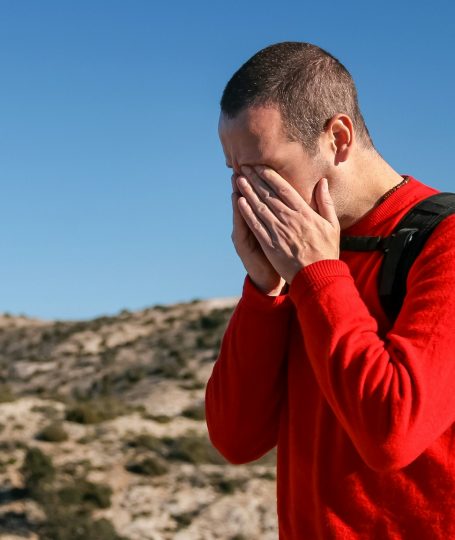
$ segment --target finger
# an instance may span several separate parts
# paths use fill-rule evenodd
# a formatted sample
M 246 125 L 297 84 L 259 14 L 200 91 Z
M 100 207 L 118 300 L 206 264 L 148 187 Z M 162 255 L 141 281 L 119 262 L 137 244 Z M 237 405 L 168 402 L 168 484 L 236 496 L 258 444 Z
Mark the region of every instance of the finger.
M 238 175 L 235 173 L 234 172 L 231 176 L 231 180 L 232 190 L 234 193 L 239 193 L 238 187 L 236 181 Z
M 277 218 L 268 206 L 262 201 L 249 181 L 244 176 L 239 176 L 238 180 L 238 184 L 242 194 L 246 199 L 255 214 L 267 227 L 271 232 L 273 229 L 273 224 L 277 222 Z
M 289 207 L 280 199 L 272 188 L 262 180 L 255 170 L 249 167 L 245 167 L 245 171 L 253 186 L 254 190 L 258 195 L 259 199 L 270 208 L 274 215 L 279 219 L 282 213 L 289 211 Z
M 270 248 L 274 248 L 267 228 L 264 223 L 260 220 L 254 211 L 246 198 L 242 196 L 240 197 L 238 202 L 239 208 L 248 226 L 255 236 L 261 245 L 263 249 Z
M 329 190 L 328 181 L 326 178 L 321 178 L 318 183 L 317 196 L 318 210 L 320 215 L 330 223 L 336 228 L 340 227 L 339 226 L 339 221 L 335 209 L 334 202 L 332 198 Z
M 255 169 L 257 173 L 263 180 L 277 195 L 287 206 L 293 210 L 301 212 L 309 209 L 309 206 L 299 193 L 282 177 L 275 171 L 269 167 L 261 166 L 256 166 Z
M 232 234 L 239 238 L 244 239 L 249 233 L 249 228 L 239 209 L 238 204 L 238 200 L 241 194 L 236 183 L 237 174 L 233 173 L 231 179 L 232 187 L 233 191 L 231 195 L 231 199 L 233 212 L 233 230 Z

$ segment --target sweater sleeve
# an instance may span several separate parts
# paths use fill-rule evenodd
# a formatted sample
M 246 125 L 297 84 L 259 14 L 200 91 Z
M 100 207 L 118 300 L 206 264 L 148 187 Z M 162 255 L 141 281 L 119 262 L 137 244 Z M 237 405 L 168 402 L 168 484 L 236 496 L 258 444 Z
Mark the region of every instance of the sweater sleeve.
M 269 296 L 258 289 L 247 274 L 245 277 L 242 295 L 229 321 L 223 337 L 218 357 L 214 364 L 205 392 L 205 405 L 206 421 L 211 442 L 227 460 L 234 464 L 246 463 L 258 459 L 277 444 L 281 400 L 286 387 L 286 353 L 289 331 L 289 321 L 294 308 L 288 294 Z
M 378 326 L 359 294 L 347 263 L 340 260 L 321 260 L 302 268 L 290 284 L 289 294 L 296 307 L 297 316 L 304 336 L 307 354 L 322 393 L 362 458 L 368 466 L 377 471 L 396 470 L 408 465 L 430 446 L 455 421 L 455 216 L 449 216 L 436 227 L 408 273 L 407 292 L 402 308 L 394 325 L 382 340 L 378 335 Z

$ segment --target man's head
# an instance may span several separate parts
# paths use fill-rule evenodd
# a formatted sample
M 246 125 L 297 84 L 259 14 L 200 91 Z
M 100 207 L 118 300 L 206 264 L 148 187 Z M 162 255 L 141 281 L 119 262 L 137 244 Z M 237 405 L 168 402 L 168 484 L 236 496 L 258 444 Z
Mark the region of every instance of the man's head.
M 345 163 L 355 148 L 365 150 L 374 150 L 373 144 L 359 108 L 355 85 L 348 71 L 335 57 L 315 45 L 302 42 L 283 42 L 264 48 L 243 64 L 227 83 L 222 96 L 219 132 L 227 163 L 239 175 L 241 165 L 265 164 L 273 168 L 292 184 L 309 203 L 312 189 L 322 175 L 330 177 L 334 167 L 341 163 Z

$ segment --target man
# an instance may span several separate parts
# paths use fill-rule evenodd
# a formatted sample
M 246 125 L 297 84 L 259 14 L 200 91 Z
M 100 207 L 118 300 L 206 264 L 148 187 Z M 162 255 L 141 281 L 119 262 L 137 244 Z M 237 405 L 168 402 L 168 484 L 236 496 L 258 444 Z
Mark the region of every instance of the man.
M 277 445 L 277 505 L 280 540 L 341 539 L 455 539 L 455 356 L 455 216 L 446 217 L 436 228 L 409 271 L 406 297 L 397 320 L 389 321 L 380 304 L 376 282 L 383 257 L 380 251 L 361 252 L 340 250 L 340 236 L 388 236 L 404 214 L 419 201 L 439 191 L 410 176 L 397 173 L 376 151 L 359 108 L 355 86 L 346 68 L 329 53 L 310 43 L 284 42 L 260 50 L 233 75 L 222 95 L 219 132 L 228 167 L 232 167 L 233 244 L 247 271 L 241 298 L 231 317 L 206 388 L 206 420 L 212 444 L 234 465 L 256 460 Z

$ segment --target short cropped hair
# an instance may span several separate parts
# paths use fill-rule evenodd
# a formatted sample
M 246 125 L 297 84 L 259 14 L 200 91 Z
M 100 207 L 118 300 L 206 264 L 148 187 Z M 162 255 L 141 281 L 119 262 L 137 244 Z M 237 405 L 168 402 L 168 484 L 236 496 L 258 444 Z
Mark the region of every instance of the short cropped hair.
M 255 54 L 238 69 L 228 82 L 223 92 L 220 104 L 222 113 L 232 119 L 245 108 L 263 105 L 277 106 L 281 113 L 287 137 L 292 141 L 300 141 L 308 153 L 313 156 L 317 153 L 318 139 L 332 117 L 338 113 L 347 114 L 352 120 L 356 136 L 360 145 L 369 149 L 374 148 L 372 140 L 365 123 L 359 107 L 356 87 L 350 74 L 340 61 L 318 46 L 304 42 L 281 42 L 264 48 Z

